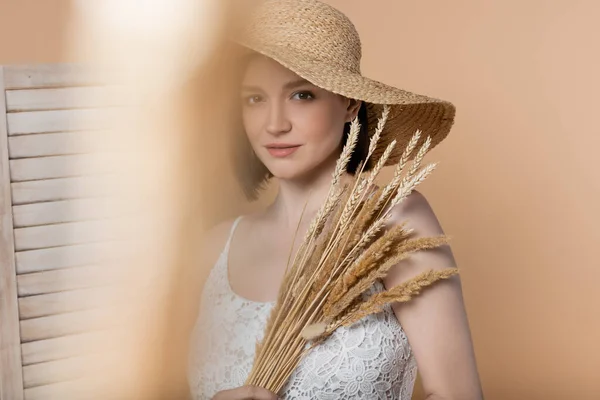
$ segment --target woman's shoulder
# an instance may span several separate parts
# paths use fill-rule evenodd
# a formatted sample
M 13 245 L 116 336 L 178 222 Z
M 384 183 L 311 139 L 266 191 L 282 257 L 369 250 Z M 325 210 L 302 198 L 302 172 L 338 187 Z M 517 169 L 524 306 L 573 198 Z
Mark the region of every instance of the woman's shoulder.
M 206 230 L 202 236 L 201 242 L 201 246 L 204 251 L 210 252 L 211 249 L 216 250 L 222 250 L 233 230 L 235 224 L 239 226 L 235 229 L 237 237 L 238 230 L 244 236 L 242 231 L 246 231 L 253 228 L 258 223 L 260 223 L 262 213 L 258 212 L 255 212 L 228 218 L 217 223 Z
M 439 221 L 432 207 L 424 194 L 414 189 L 405 199 L 390 210 L 390 219 L 392 224 L 397 224 L 405 222 L 413 229 L 422 235 L 434 235 L 443 234 L 443 230 Z
M 247 241 L 252 232 L 256 227 L 257 222 L 261 221 L 258 213 L 248 213 L 235 217 L 228 218 L 217 223 L 205 231 L 201 238 L 199 248 L 201 257 L 203 264 L 210 266 L 216 262 L 226 247 L 227 242 L 233 235 L 235 224 L 235 240 L 237 244 L 241 238 L 241 242 Z
M 390 210 L 390 224 L 400 224 L 406 222 L 407 228 L 412 229 L 411 238 L 435 237 L 446 235 L 426 196 L 414 189 L 403 201 Z M 384 281 L 387 288 L 392 287 L 420 273 L 432 268 L 439 269 L 457 267 L 450 244 L 446 243 L 431 251 L 421 250 L 414 253 L 407 259 L 402 261 L 390 270 Z
M 228 218 L 214 225 L 206 230 L 202 237 L 200 245 L 202 252 L 209 256 L 210 259 L 210 253 L 218 253 L 223 249 L 228 239 L 234 224 L 239 217 L 234 217 L 232 218 Z

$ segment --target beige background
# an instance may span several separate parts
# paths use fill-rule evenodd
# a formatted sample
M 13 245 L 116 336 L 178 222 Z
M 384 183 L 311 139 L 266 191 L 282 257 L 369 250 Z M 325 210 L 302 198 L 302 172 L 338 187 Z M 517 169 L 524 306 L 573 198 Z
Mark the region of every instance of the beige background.
M 499 1 L 461 0 L 441 2 L 330 0 L 356 23 L 364 45 L 363 73 L 373 78 L 411 90 L 453 101 L 457 107 L 457 121 L 448 139 L 427 157 L 442 163 L 421 187 L 449 235 L 455 236 L 453 248 L 462 272 L 464 292 L 486 399 L 595 399 L 600 397 L 600 311 L 600 294 L 595 291 L 600 274 L 597 250 L 600 240 L 600 182 L 598 178 L 597 147 L 600 143 L 600 121 L 598 117 L 600 82 L 600 55 L 598 47 L 600 4 L 592 0 L 511 0 Z M 60 45 L 70 4 L 66 1 L 0 0 L 0 64 L 78 61 L 67 58 Z

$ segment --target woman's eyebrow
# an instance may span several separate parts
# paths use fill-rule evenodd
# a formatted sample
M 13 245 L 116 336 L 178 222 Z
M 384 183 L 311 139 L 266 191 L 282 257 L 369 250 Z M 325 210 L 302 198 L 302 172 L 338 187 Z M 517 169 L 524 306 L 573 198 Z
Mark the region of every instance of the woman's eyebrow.
M 262 89 L 260 87 L 252 85 L 242 85 L 241 87 L 241 91 L 261 92 L 262 92 Z
M 302 79 L 298 79 L 291 81 L 287 82 L 282 86 L 286 90 L 291 90 L 291 89 L 306 85 L 313 85 L 313 84 L 306 80 L 307 79 Z M 253 85 L 242 85 L 241 88 L 242 91 L 261 92 L 263 91 L 259 86 Z
M 301 78 L 299 79 L 287 82 L 288 83 L 284 84 L 284 89 L 290 90 L 297 87 L 307 85 L 312 85 L 312 83 L 311 83 L 305 79 Z

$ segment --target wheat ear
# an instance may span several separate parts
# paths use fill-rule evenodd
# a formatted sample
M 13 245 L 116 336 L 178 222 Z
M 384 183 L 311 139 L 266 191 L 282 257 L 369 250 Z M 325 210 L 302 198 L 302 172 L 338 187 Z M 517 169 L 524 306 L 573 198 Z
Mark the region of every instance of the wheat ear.
M 346 315 L 339 321 L 333 324 L 339 326 L 348 326 L 363 318 L 368 315 L 382 311 L 383 307 L 387 304 L 395 302 L 407 302 L 422 291 L 421 290 L 441 280 L 449 278 L 459 272 L 458 268 L 448 268 L 440 270 L 430 270 L 420 274 L 406 282 L 396 286 L 386 291 L 374 295 L 368 300 L 360 305 L 357 311 Z

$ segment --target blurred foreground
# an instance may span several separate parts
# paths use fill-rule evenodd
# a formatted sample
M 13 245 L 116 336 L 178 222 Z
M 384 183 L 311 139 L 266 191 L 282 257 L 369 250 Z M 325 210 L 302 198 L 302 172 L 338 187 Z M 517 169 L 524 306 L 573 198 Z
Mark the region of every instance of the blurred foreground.
M 213 0 L 113 1 L 72 3 L 74 11 L 68 30 L 73 58 L 90 60 L 86 65 L 40 65 L 6 67 L 2 79 L 6 92 L 6 165 L 3 171 L 12 186 L 12 197 L 3 196 L 3 230 L 16 233 L 2 245 L 13 252 L 2 257 L 17 259 L 7 277 L 2 275 L 4 289 L 2 306 L 21 326 L 2 324 L 3 382 L 0 399 L 187 399 L 185 374 L 188 335 L 195 318 L 206 266 L 201 266 L 195 248 L 205 228 L 228 213 L 230 178 L 227 133 L 231 128 L 232 89 L 236 71 L 226 37 L 250 3 L 233 7 L 231 2 Z

